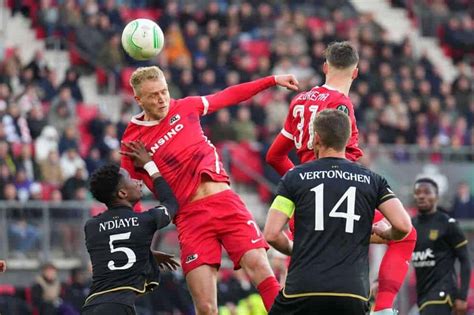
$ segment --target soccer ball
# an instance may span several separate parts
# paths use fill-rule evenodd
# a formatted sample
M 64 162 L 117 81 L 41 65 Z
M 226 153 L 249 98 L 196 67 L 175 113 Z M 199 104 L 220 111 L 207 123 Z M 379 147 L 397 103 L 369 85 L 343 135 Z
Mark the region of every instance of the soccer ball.
M 129 56 L 137 60 L 147 60 L 157 55 L 162 49 L 164 45 L 164 36 L 160 27 L 154 22 L 148 19 L 135 19 L 128 23 L 123 30 L 121 40 L 123 48 Z

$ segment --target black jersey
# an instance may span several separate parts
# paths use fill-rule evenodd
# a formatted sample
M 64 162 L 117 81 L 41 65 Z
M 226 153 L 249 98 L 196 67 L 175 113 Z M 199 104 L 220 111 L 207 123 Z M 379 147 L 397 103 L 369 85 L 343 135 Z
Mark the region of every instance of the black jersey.
M 121 206 L 110 209 L 87 221 L 85 228 L 86 245 L 91 259 L 93 271 L 93 281 L 90 293 L 84 305 L 90 305 L 94 298 L 103 294 L 124 290 L 133 291 L 137 293 L 144 293 L 159 284 L 159 269 L 153 258 L 150 247 L 154 233 L 171 222 L 170 214 L 165 206 L 159 206 L 142 213 L 136 213 L 130 208 Z
M 374 211 L 381 203 L 395 197 L 384 178 L 360 165 L 341 158 L 323 158 L 297 166 L 288 172 L 279 183 L 277 194 L 291 200 L 295 205 L 295 230 L 293 251 L 284 293 L 284 297 L 298 297 L 315 295 L 346 296 L 367 300 L 369 295 L 369 273 L 368 252 Z
M 435 213 L 424 215 L 419 215 L 413 219 L 413 226 L 416 228 L 418 236 L 415 249 L 412 258 L 412 263 L 415 269 L 417 282 L 417 286 L 418 304 L 420 305 L 429 300 L 437 299 L 442 300 L 450 296 L 456 296 L 457 292 L 457 279 L 454 267 L 456 256 L 456 250 L 467 244 L 467 240 L 455 219 L 440 211 L 433 212 Z

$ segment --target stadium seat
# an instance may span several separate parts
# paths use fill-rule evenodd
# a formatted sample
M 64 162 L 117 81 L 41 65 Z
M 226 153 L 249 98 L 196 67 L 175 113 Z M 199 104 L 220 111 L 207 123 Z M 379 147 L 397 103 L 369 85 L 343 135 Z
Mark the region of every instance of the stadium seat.
M 229 153 L 231 157 L 230 173 L 232 177 L 237 183 L 251 184 L 255 182 L 249 174 L 250 173 L 263 174 L 263 168 L 261 163 L 260 153 L 252 148 L 248 142 L 243 142 L 241 143 L 237 143 L 229 147 Z
M 81 156 L 86 156 L 93 142 L 93 137 L 90 133 L 88 129 L 88 123 L 97 115 L 98 109 L 96 106 L 84 104 L 79 104 L 76 108 L 76 112 L 79 121 L 78 128 L 80 135 L 81 140 L 79 146 L 79 151 Z
M 159 9 L 155 9 L 147 8 L 149 9 L 140 8 L 134 9 L 123 6 L 120 10 L 120 12 L 121 16 L 124 21 L 128 22 L 135 19 L 140 18 L 151 19 L 149 20 L 157 21 L 161 15 L 161 11 Z
M 240 48 L 245 52 L 254 57 L 259 57 L 263 56 L 268 57 L 270 56 L 270 44 L 268 41 L 264 40 L 245 40 L 240 42 Z
M 133 95 L 133 91 L 130 85 L 129 86 L 129 81 L 133 72 L 135 69 L 132 67 L 124 67 L 122 71 L 120 76 L 121 86 L 122 89 L 125 94 Z

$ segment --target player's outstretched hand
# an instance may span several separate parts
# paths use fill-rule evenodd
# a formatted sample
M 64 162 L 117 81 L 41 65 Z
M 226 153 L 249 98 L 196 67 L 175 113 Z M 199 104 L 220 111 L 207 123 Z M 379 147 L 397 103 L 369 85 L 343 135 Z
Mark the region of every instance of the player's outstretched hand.
M 294 75 L 290 74 L 287 74 L 283 75 L 276 75 L 275 78 L 276 83 L 280 86 L 285 87 L 290 90 L 297 91 L 299 90 L 299 83 Z
M 174 258 L 174 255 L 171 255 L 163 252 L 152 250 L 151 250 L 157 264 L 163 269 L 169 268 L 168 269 L 173 271 L 178 269 L 180 265 L 179 261 Z
M 133 141 L 129 142 L 122 142 L 122 143 L 127 149 L 127 151 L 120 151 L 120 154 L 130 157 L 133 160 L 134 166 L 142 168 L 147 162 L 151 161 L 151 158 L 149 154 L 146 150 L 145 145 L 140 141 Z
M 6 261 L 4 260 L 0 260 L 0 272 L 5 272 L 6 270 Z

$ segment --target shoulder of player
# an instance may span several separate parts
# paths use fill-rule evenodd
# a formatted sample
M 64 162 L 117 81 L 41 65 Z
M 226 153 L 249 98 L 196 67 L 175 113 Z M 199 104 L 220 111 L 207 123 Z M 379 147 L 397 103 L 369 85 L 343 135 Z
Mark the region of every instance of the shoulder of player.
M 438 210 L 437 212 L 436 210 L 436 217 L 437 221 L 441 222 L 445 224 L 454 224 L 458 221 L 456 219 L 452 217 L 448 214 L 442 211 Z

